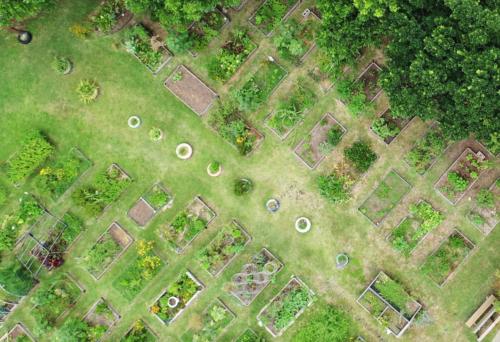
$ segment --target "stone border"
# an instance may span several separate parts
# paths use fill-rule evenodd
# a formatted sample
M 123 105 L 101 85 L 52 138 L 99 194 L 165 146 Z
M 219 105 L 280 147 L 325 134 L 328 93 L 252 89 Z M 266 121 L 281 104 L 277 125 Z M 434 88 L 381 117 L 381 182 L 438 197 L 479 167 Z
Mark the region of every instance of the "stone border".
M 320 128 L 321 122 L 327 117 L 329 117 L 344 131 L 340 138 L 341 141 L 342 139 L 348 131 L 333 115 L 332 113 L 328 112 L 327 112 L 318 120 L 314 127 L 310 130 L 306 136 L 307 137 L 308 135 L 312 135 L 314 131 L 318 129 L 319 126 Z M 297 151 L 305 142 L 306 138 L 303 138 L 295 147 L 293 151 L 296 157 L 302 162 L 311 170 L 313 170 L 321 164 L 323 160 L 327 157 L 327 155 L 323 155 L 313 166 L 309 165 L 298 153 Z
M 392 143 L 402 135 L 402 133 L 408 129 L 412 123 L 417 117 L 418 116 L 414 116 L 410 118 L 410 119 L 400 130 L 400 132 L 388 143 L 386 143 L 384 139 L 382 139 L 379 135 L 374 132 L 372 127 L 373 125 L 373 121 L 369 128 L 369 132 L 377 139 L 375 140 L 381 141 L 384 145 L 385 147 L 389 147 Z M 390 109 L 389 107 L 384 110 L 378 114 L 375 120 L 380 118 Z
M 30 332 L 22 322 L 18 322 L 3 336 L 0 338 L 0 342 L 10 342 L 11 340 L 10 336 L 16 329 L 20 329 L 24 334 L 31 342 L 35 342 L 36 341 L 35 339 Z
M 489 229 L 486 230 L 486 231 L 482 229 L 478 226 L 469 218 L 469 214 L 473 211 L 474 208 L 471 208 L 466 215 L 468 221 L 475 227 L 484 235 L 487 236 L 493 231 L 500 221 L 499 217 L 498 219 L 499 213 L 497 213 L 497 218 L 492 227 L 488 223 L 487 225 Z M 493 182 L 487 189 L 490 191 L 496 187 L 496 183 L 500 181 L 500 177 L 496 177 Z M 496 211 L 496 202 L 495 204 L 495 213 Z M 480 190 L 485 189 L 487 188 L 481 188 L 483 189 L 478 189 Z
M 114 317 L 113 321 L 108 327 L 106 331 L 101 337 L 102 338 L 97 341 L 100 342 L 107 335 L 109 335 L 111 330 L 121 318 L 121 316 L 113 307 L 109 302 L 102 297 L 100 297 L 92 306 L 86 314 L 81 318 L 85 321 L 86 321 L 90 315 L 94 312 L 96 307 L 101 303 L 106 303 L 106 304 L 111 311 Z
M 382 68 L 374 61 L 376 60 L 372 60 L 363 70 L 359 75 L 354 81 L 354 83 L 358 82 L 369 69 L 373 66 L 378 70 L 378 72 L 382 71 Z M 380 87 L 380 89 L 368 103 L 373 103 L 380 95 L 383 91 L 382 87 Z
M 256 17 L 258 11 L 263 7 L 268 0 L 264 0 L 258 7 L 251 15 L 248 19 L 248 21 L 252 27 L 259 31 L 260 32 L 266 37 L 271 37 L 274 32 L 275 28 L 273 28 L 270 32 L 266 33 L 259 27 L 251 21 Z M 302 0 L 297 0 L 293 6 L 288 10 L 280 20 L 280 23 L 286 20 L 299 5 L 301 4 Z

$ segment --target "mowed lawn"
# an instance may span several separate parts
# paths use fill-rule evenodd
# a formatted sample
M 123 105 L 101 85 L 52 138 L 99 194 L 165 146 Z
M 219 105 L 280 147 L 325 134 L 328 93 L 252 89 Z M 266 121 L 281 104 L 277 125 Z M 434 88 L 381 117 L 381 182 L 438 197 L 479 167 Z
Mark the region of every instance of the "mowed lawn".
M 53 141 L 59 154 L 76 146 L 95 164 L 75 185 L 89 183 L 95 174 L 115 162 L 134 179 L 124 194 L 97 219 L 86 217 L 87 229 L 68 254 L 64 265 L 53 273 L 69 272 L 86 290 L 68 315 L 81 318 L 101 296 L 111 303 L 122 317 L 105 339 L 115 342 L 124 335 L 135 321 L 141 318 L 165 341 L 177 341 L 187 330 L 199 328 L 202 311 L 219 296 L 237 316 L 221 336 L 220 341 L 231 341 L 249 327 L 256 331 L 265 332 L 257 324 L 256 315 L 294 275 L 298 276 L 325 301 L 341 306 L 349 312 L 358 323 L 361 335 L 368 340 L 392 339 L 376 321 L 354 301 L 381 269 L 400 281 L 414 298 L 423 304 L 432 324 L 416 324 L 403 336 L 402 341 L 472 341 L 473 337 L 463 323 L 491 291 L 500 259 L 497 247 L 500 237 L 498 228 L 485 237 L 465 219 L 465 199 L 456 207 L 450 205 L 432 188 L 435 182 L 454 159 L 445 153 L 424 176 L 417 175 L 402 159 L 428 125 L 418 119 L 388 148 L 369 132 L 371 117 L 352 117 L 335 98 L 335 91 L 322 95 L 306 117 L 284 143 L 265 130 L 263 122 L 279 92 L 250 117 L 253 125 L 266 134 L 264 143 L 250 157 L 243 157 L 208 126 L 206 118 L 200 119 L 165 88 L 162 83 L 178 64 L 183 63 L 195 71 L 201 70 L 210 48 L 195 59 L 189 56 L 176 57 L 155 77 L 120 45 L 120 34 L 80 40 L 71 34 L 69 27 L 85 18 L 98 4 L 94 1 L 61 1 L 56 9 L 29 22 L 27 26 L 34 35 L 34 41 L 25 47 L 17 43 L 15 35 L 0 31 L 0 161 L 4 161 L 17 150 L 22 137 L 31 129 L 42 130 Z M 348 131 L 338 148 L 339 152 L 360 138 L 369 139 L 379 158 L 353 189 L 354 197 L 348 204 L 336 206 L 326 202 L 319 195 L 315 181 L 316 177 L 331 170 L 337 156 L 333 153 L 314 171 L 310 171 L 293 155 L 293 148 L 326 112 L 330 112 L 345 125 Z M 406 213 L 407 204 L 418 198 L 425 198 L 438 205 L 446 221 L 427 239 L 420 244 L 416 255 L 405 260 L 384 238 Z M 285 267 L 249 307 L 244 307 L 226 291 L 227 284 L 244 262 L 265 246 L 284 263 Z M 456 226 L 476 244 L 476 250 L 445 287 L 440 289 L 418 270 L 423 261 Z M 157 233 L 198 194 L 218 213 L 215 221 L 195 239 L 182 255 L 177 255 Z M 195 258 L 198 251 L 215 237 L 217 229 L 233 219 L 241 223 L 252 237 L 252 241 L 216 279 L 202 269 Z M 171 326 L 165 326 L 149 312 L 149 308 L 164 289 L 179 277 L 187 268 L 206 286 L 200 296 Z M 91 277 L 81 259 L 113 221 L 117 221 L 136 241 L 97 282 Z M 155 251 L 164 264 L 160 271 L 132 301 L 113 287 L 113 282 L 136 258 L 136 242 L 141 239 L 156 240 Z M 412 185 L 411 191 L 394 208 L 377 229 L 357 210 L 392 168 Z M 125 213 L 156 181 L 161 181 L 174 195 L 173 207 L 157 215 L 146 229 L 140 229 Z M 41 341 L 51 341 L 51 335 L 37 335 L 35 322 L 30 315 L 31 305 L 27 299 L 9 318 L 3 331 L 21 320 Z M 75 91 L 79 80 L 93 78 L 102 90 L 96 102 L 86 105 L 80 102 Z M 42 203 L 54 214 L 61 215 L 70 208 L 82 215 L 69 196 L 73 188 L 56 202 L 47 197 L 41 197 Z M 68 56 L 75 66 L 71 75 L 62 76 L 53 71 L 50 64 L 54 56 Z M 255 184 L 254 190 L 243 198 L 233 195 L 233 181 L 240 176 L 250 178 Z M 183 141 L 193 145 L 194 153 L 190 160 L 182 161 L 175 156 L 175 146 Z M 294 230 L 294 221 L 300 216 L 308 216 L 312 222 L 312 231 L 302 236 Z M 289 341 L 314 310 L 314 305 L 277 341 Z M 259 3 L 251 0 L 226 30 L 237 23 L 247 25 L 246 19 Z M 272 44 L 261 33 L 254 33 L 261 53 L 276 54 Z M 216 179 L 207 175 L 206 167 L 213 159 L 221 162 L 225 171 Z M 25 191 L 37 192 L 33 181 L 20 188 L 9 187 L 11 203 Z M 335 269 L 335 254 L 346 252 L 352 260 L 345 270 Z M 289 63 L 285 66 L 290 73 L 280 87 L 305 72 L 305 66 L 298 68 Z M 281 200 L 281 209 L 273 215 L 266 211 L 265 203 L 271 196 Z M 165 138 L 157 143 L 149 141 L 148 132 L 153 126 L 164 130 Z M 228 87 L 210 81 L 201 71 L 197 73 L 221 95 L 226 95 Z M 128 117 L 135 114 L 141 117 L 143 125 L 134 131 L 127 126 Z M 256 66 L 246 62 L 239 72 L 245 74 Z M 0 175 L 0 182 L 8 187 L 5 175 Z

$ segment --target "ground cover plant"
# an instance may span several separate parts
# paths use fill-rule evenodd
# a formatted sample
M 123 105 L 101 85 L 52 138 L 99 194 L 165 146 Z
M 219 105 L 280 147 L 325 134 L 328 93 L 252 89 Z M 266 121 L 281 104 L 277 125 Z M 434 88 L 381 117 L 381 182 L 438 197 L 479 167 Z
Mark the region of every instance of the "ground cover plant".
M 222 227 L 218 232 L 215 238 L 205 247 L 198 253 L 197 258 L 202 268 L 208 271 L 213 276 L 218 276 L 229 263 L 233 260 L 235 256 L 241 252 L 250 241 L 251 239 L 247 232 L 236 221 L 232 221 L 231 223 Z
M 257 47 L 257 45 L 252 41 L 247 29 L 243 28 L 237 28 L 231 32 L 228 39 L 218 51 L 216 55 L 211 58 L 208 63 L 208 74 L 210 78 L 225 82 L 231 78 Z
M 499 221 L 500 203 L 500 180 L 497 179 L 489 188 L 482 188 L 476 195 L 469 211 L 467 214 L 468 219 L 480 230 L 485 234 L 489 234 L 495 227 Z
M 351 194 L 350 190 L 351 186 L 354 182 L 352 178 L 348 175 L 335 172 L 332 173 L 318 176 L 316 180 L 318 189 L 320 195 L 330 202 L 336 204 L 341 204 L 346 202 L 351 199 Z
M 125 16 L 126 7 L 123 0 L 107 0 L 100 6 L 95 14 L 91 15 L 90 20 L 93 26 L 96 31 L 104 34 L 109 33 L 114 30 L 118 23 L 121 17 Z
M 185 272 L 163 292 L 150 309 L 151 312 L 161 321 L 165 324 L 171 324 L 184 310 L 204 287 L 190 272 Z
M 96 341 L 100 341 L 105 335 L 120 318 L 119 314 L 115 311 L 104 298 L 99 299 L 85 316 L 82 323 L 80 326 L 83 331 L 83 334 L 79 334 L 75 336 L 85 336 L 82 340 Z
M 229 309 L 220 299 L 217 299 L 209 305 L 204 311 L 201 316 L 202 328 L 195 331 L 189 330 L 181 337 L 181 341 L 185 342 L 196 341 L 216 341 L 218 337 L 222 332 L 235 318 L 235 316 Z
M 259 67 L 255 73 L 244 83 L 242 87 L 232 92 L 234 98 L 238 104 L 240 110 L 248 112 L 256 110 L 259 106 L 265 102 L 274 91 L 287 74 L 287 71 L 282 67 L 273 59 L 268 57 L 266 60 L 259 59 Z
M 121 194 L 129 185 L 132 180 L 130 178 L 126 173 L 115 164 L 112 164 L 107 170 L 103 171 L 96 175 L 91 183 L 83 186 L 76 190 L 72 195 L 72 197 L 75 203 L 83 207 L 87 213 L 94 216 L 99 214 L 109 205 L 117 200 Z
M 392 116 L 391 110 L 387 109 L 376 119 L 373 122 L 371 127 L 372 131 L 380 137 L 386 144 L 390 144 L 401 132 L 408 124 L 412 118 L 400 118 Z
M 376 225 L 379 225 L 389 213 L 411 189 L 411 185 L 407 182 L 392 169 L 389 173 L 362 205 L 359 208 L 360 212 L 364 214 L 368 219 Z
M 273 39 L 273 42 L 277 49 L 279 56 L 285 59 L 292 61 L 297 64 L 301 62 L 305 56 L 314 46 L 315 33 L 318 23 L 314 15 L 310 15 L 307 19 L 302 20 L 302 22 L 297 21 L 295 18 L 291 18 L 280 25 Z
M 432 205 L 425 201 L 421 200 L 416 204 L 412 204 L 409 209 L 410 215 L 403 219 L 397 227 L 392 232 L 389 239 L 393 247 L 404 255 L 409 256 L 421 240 L 429 233 L 438 227 L 444 219 L 444 217 L 442 213 L 432 207 Z
M 157 340 L 155 336 L 151 331 L 149 327 L 141 320 L 136 320 L 129 331 L 120 340 L 120 342 L 154 342 Z
M 474 245 L 463 234 L 456 230 L 439 246 L 439 247 L 435 252 L 428 256 L 421 268 L 422 273 L 426 275 L 438 285 L 442 286 L 452 277 L 456 270 L 474 248 Z
M 437 158 L 447 147 L 450 143 L 450 139 L 446 138 L 442 130 L 439 126 L 434 126 L 424 136 L 417 140 L 415 144 L 405 157 L 405 159 L 410 166 L 419 174 L 424 174 L 433 164 Z
M 261 5 L 250 19 L 250 22 L 253 24 L 266 35 L 270 35 L 272 32 L 279 24 L 283 18 L 287 13 L 294 5 L 298 1 L 292 0 L 265 0 L 263 4 Z

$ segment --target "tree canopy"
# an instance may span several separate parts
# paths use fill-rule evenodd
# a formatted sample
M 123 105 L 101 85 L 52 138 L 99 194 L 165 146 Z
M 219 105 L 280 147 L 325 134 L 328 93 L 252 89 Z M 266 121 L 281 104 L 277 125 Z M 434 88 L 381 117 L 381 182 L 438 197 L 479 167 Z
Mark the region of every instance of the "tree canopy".
M 5 26 L 13 24 L 16 21 L 20 21 L 34 15 L 38 14 L 42 10 L 52 4 L 53 0 L 2 0 L 0 3 L 0 26 Z

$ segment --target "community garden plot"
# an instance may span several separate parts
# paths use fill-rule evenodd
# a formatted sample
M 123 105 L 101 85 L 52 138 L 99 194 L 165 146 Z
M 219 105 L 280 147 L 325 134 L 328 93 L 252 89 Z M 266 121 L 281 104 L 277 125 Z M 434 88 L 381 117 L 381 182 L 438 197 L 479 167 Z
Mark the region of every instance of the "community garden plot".
M 233 275 L 229 288 L 229 292 L 239 300 L 242 304 L 247 306 L 251 304 L 256 297 L 266 288 L 275 276 L 284 266 L 270 251 L 264 248 L 262 250 L 253 256 L 249 262 L 245 264 L 239 272 Z
M 236 342 L 257 342 L 259 341 L 259 337 L 251 328 L 247 328 L 238 338 L 233 341 Z
M 173 205 L 173 198 L 172 194 L 159 183 L 157 183 L 142 196 L 139 199 L 128 212 L 128 216 L 141 227 L 145 227 L 157 213 Z
M 423 306 L 410 296 L 401 284 L 387 276 L 384 272 L 380 272 L 370 284 L 363 292 L 357 300 L 357 303 L 363 307 L 392 333 L 397 337 L 401 337 L 408 328 Z
M 16 323 L 16 324 L 13 328 L 9 330 L 10 331 L 0 338 L 0 342 L 35 342 L 35 340 L 32 335 L 26 327 L 21 323 Z
M 388 237 L 389 241 L 394 248 L 405 256 L 409 256 L 414 251 L 417 246 L 425 237 L 439 226 L 444 219 L 443 214 L 437 210 L 433 208 L 431 204 L 421 199 L 419 202 L 410 206 L 409 211 L 409 215 L 402 220 L 396 228 L 392 231 Z
M 218 96 L 218 95 L 186 67 L 183 65 L 179 65 L 174 71 L 166 80 L 164 84 L 166 88 L 170 91 L 187 106 L 199 116 L 204 116 Z
M 198 253 L 197 258 L 202 268 L 208 271 L 212 276 L 217 277 L 245 247 L 251 241 L 251 237 L 241 225 L 234 219 L 230 224 L 225 225 L 219 229 L 217 234 L 211 242 Z
M 370 128 L 373 133 L 383 141 L 387 145 L 391 144 L 409 125 L 412 118 L 399 118 L 391 116 L 391 110 L 388 108 L 380 114 L 378 118 L 373 122 Z
M 198 341 L 216 341 L 217 339 L 236 317 L 236 315 L 218 298 L 206 308 L 201 315 L 201 321 L 202 327 L 198 329 L 191 329 L 189 330 L 181 336 L 181 341 L 185 342 Z
M 208 227 L 208 226 L 216 216 L 216 213 L 197 195 L 190 204 L 184 210 L 177 214 L 169 226 L 162 229 L 163 236 L 171 247 L 178 253 L 182 253 L 187 246 L 197 237 L 199 233 Z
M 469 239 L 458 230 L 454 230 L 448 238 L 431 254 L 427 258 L 421 267 L 421 271 L 437 284 L 439 287 L 443 287 L 456 273 L 460 265 L 464 263 L 464 262 L 473 250 L 475 246 Z
M 281 336 L 309 306 L 313 303 L 315 295 L 311 289 L 297 277 L 293 276 L 292 278 L 278 294 L 261 310 L 257 316 L 258 324 L 262 326 L 274 337 Z
M 205 13 L 200 20 L 192 23 L 187 30 L 188 32 L 189 39 L 192 45 L 188 51 L 193 57 L 197 57 L 197 53 L 209 45 L 210 41 L 217 36 L 222 29 L 229 23 L 229 18 L 216 8 L 216 10 Z
M 487 158 L 481 151 L 475 152 L 471 148 L 466 148 L 456 160 L 440 178 L 435 185 L 436 190 L 453 205 L 457 204 L 464 196 L 470 188 L 474 185 L 481 174 L 487 167 L 486 164 Z
M 479 229 L 483 234 L 488 235 L 495 227 L 499 223 L 500 203 L 500 178 L 494 181 L 488 189 L 484 188 L 479 191 L 476 195 L 467 214 L 467 218 L 471 221 L 473 225 Z
M 93 246 L 82 258 L 85 267 L 96 281 L 102 277 L 102 276 L 111 266 L 128 248 L 132 244 L 133 239 L 117 222 L 113 222 L 109 227 L 99 238 Z
M 204 285 L 190 272 L 186 271 L 174 282 L 166 289 L 161 294 L 155 301 L 150 310 L 160 322 L 166 325 L 172 324 L 193 301 L 200 293 L 204 289 Z
M 120 340 L 122 342 L 130 342 L 134 341 L 149 342 L 154 342 L 159 340 L 158 337 L 151 329 L 143 320 L 137 320 L 128 331 Z
M 104 298 L 100 298 L 91 308 L 87 314 L 83 317 L 83 321 L 86 325 L 86 330 L 88 337 L 92 336 L 94 337 L 92 340 L 100 341 L 108 334 L 113 326 L 122 318 L 118 313 Z
M 294 0 L 281 0 L 273 1 L 265 0 L 257 9 L 252 15 L 249 19 L 249 22 L 258 29 L 266 36 L 270 36 L 273 32 L 279 22 L 276 18 L 281 18 L 281 21 L 286 19 L 300 3 L 300 1 Z
M 358 77 L 355 82 L 358 82 L 362 84 L 362 89 L 366 97 L 369 102 L 373 102 L 382 92 L 382 88 L 378 85 L 378 81 L 379 75 L 382 69 L 377 63 L 373 61 L 364 69 Z
M 334 148 L 339 143 L 343 136 L 348 130 L 334 118 L 332 114 L 326 113 L 314 127 L 308 135 L 295 147 L 294 152 L 295 154 L 305 165 L 311 169 L 315 169 Z
M 411 189 L 411 185 L 406 181 L 397 173 L 393 170 L 391 170 L 384 179 L 365 202 L 359 207 L 359 211 L 371 221 L 375 226 L 379 226 L 390 212 Z

